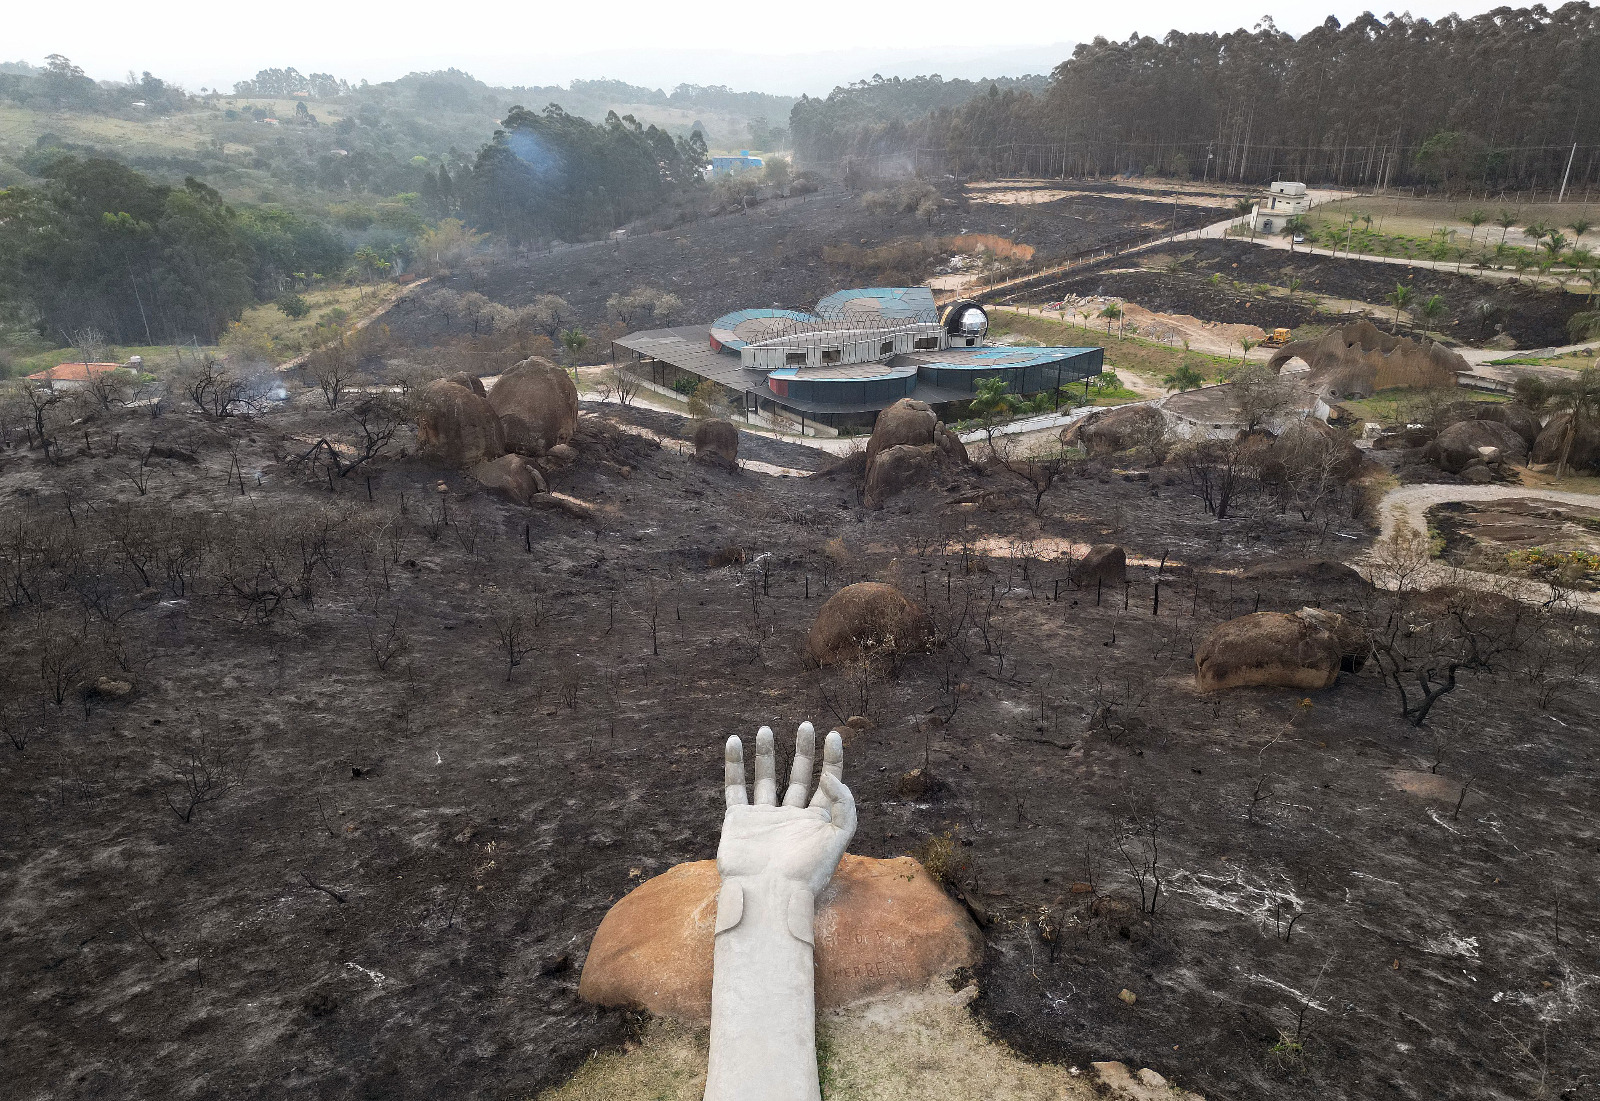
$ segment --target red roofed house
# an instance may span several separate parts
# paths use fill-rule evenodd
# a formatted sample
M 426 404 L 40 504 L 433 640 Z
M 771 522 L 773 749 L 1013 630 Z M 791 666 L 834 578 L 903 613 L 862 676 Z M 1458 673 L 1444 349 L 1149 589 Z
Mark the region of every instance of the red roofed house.
M 27 376 L 29 381 L 48 385 L 52 389 L 81 389 L 87 386 L 91 378 L 109 372 L 123 369 L 123 365 L 114 363 L 101 363 L 70 362 L 60 364 L 50 369 Z

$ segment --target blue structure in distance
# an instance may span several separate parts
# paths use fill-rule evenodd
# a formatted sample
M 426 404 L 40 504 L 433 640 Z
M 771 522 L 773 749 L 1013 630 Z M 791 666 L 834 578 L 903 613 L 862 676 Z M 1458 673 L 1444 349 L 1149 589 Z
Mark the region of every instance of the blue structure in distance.
M 718 155 L 711 158 L 711 176 L 729 175 L 744 171 L 762 169 L 765 161 L 760 157 L 752 156 L 748 150 L 741 150 L 738 155 Z

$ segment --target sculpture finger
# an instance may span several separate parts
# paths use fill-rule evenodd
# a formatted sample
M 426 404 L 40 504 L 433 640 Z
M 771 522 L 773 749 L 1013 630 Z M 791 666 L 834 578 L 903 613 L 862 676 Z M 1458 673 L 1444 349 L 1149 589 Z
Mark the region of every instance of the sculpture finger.
M 831 802 L 830 815 L 833 825 L 842 832 L 846 843 L 856 830 L 857 820 L 857 810 L 853 794 L 847 786 L 834 776 L 826 773 L 822 777 L 821 788 L 825 789 Z
M 783 802 L 784 807 L 800 808 L 806 806 L 806 796 L 811 781 L 815 752 L 815 731 L 811 722 L 802 722 L 797 731 L 795 755 L 793 761 L 790 780 Z
M 737 735 L 728 737 L 725 747 L 725 804 L 730 807 L 748 804 L 748 799 L 745 784 L 745 773 L 742 742 Z
M 758 729 L 755 768 L 754 804 L 761 806 L 776 806 L 775 756 L 775 737 L 771 727 L 763 726 Z
M 843 746 L 842 737 L 838 731 L 831 731 L 825 739 L 822 775 L 824 780 L 830 776 L 837 781 L 842 780 L 843 754 Z M 809 804 L 813 808 L 829 809 L 831 798 L 827 792 L 825 783 L 820 783 Z

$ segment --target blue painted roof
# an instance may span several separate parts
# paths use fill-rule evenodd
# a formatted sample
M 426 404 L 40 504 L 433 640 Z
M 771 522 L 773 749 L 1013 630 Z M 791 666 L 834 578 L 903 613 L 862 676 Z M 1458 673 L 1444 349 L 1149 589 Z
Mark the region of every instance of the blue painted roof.
M 886 318 L 937 322 L 938 316 L 932 290 L 927 287 L 876 287 L 841 290 L 827 296 L 818 302 L 817 313 L 823 318 L 829 320 L 859 319 L 864 312 L 862 300 L 871 300 L 877 315 Z
M 830 374 L 816 368 L 787 367 L 774 369 L 766 373 L 769 378 L 790 378 L 803 377 L 809 381 L 842 383 L 876 381 L 907 377 L 916 373 L 918 365 L 913 364 L 887 368 L 883 373 L 868 375 L 840 374 Z M 801 371 L 807 371 L 806 375 L 802 376 Z
M 712 335 L 724 348 L 735 351 L 744 348 L 748 342 L 738 336 L 734 330 L 743 322 L 765 318 L 777 318 L 801 322 L 814 322 L 820 320 L 817 316 L 797 311 L 771 308 L 752 308 L 737 311 L 721 316 L 711 324 Z
M 947 369 L 979 371 L 1000 368 L 1023 368 L 1052 363 L 1096 350 L 1084 347 L 986 347 L 979 349 L 951 349 L 944 352 L 920 354 L 916 359 L 921 366 Z

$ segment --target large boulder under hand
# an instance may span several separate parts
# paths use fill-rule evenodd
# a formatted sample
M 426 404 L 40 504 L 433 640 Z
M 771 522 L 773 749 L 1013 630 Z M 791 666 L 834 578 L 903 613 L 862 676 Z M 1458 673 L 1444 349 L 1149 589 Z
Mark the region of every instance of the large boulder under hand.
M 548 490 L 542 474 L 518 455 L 506 455 L 498 459 L 478 464 L 471 471 L 472 476 L 489 490 L 496 492 L 521 505 L 531 504 L 536 496 Z
M 1260 612 L 1230 620 L 1217 627 L 1196 652 L 1196 677 L 1199 688 L 1206 692 L 1242 687 L 1258 686 L 1316 690 L 1332 687 L 1342 669 L 1355 672 L 1364 664 L 1367 648 L 1362 632 L 1338 614 L 1304 607 L 1295 613 Z
M 1073 577 L 1081 588 L 1099 584 L 1122 585 L 1126 579 L 1126 553 L 1122 547 L 1112 544 L 1097 544 L 1090 547 L 1072 571 Z
M 1151 405 L 1141 404 L 1114 408 L 1101 413 L 1092 414 L 1064 429 L 1060 437 L 1062 444 L 1068 447 L 1081 447 L 1089 457 L 1112 454 L 1158 443 L 1165 434 L 1165 417 L 1159 409 Z
M 701 461 L 732 468 L 736 467 L 739 441 L 738 430 L 731 422 L 719 419 L 703 420 L 696 426 L 693 436 L 694 456 Z
M 506 449 L 525 455 L 541 456 L 555 446 L 567 443 L 573 436 L 578 420 L 578 397 L 575 383 L 564 369 L 540 357 L 530 357 L 503 373 L 489 393 L 488 400 L 500 418 Z
M 958 436 L 938 421 L 937 416 L 927 402 L 906 397 L 878 413 L 866 452 L 865 501 L 869 508 L 880 508 L 892 496 L 929 478 L 935 470 L 968 463 L 968 455 Z
M 830 1009 L 893 993 L 920 991 L 938 977 L 977 963 L 982 954 L 982 939 L 970 916 L 912 858 L 875 859 L 845 854 L 829 885 L 815 901 L 815 992 L 818 1008 Z M 697 1022 L 709 1021 L 717 898 L 720 880 L 714 859 L 678 865 L 642 884 L 611 907 L 594 936 L 579 983 L 578 996 L 596 1005 L 640 1008 L 657 1015 Z
M 1447 473 L 1459 473 L 1470 463 L 1483 458 L 1482 448 L 1497 449 L 1502 461 L 1524 461 L 1527 456 L 1527 444 L 1519 433 L 1507 425 L 1496 421 L 1471 419 L 1459 421 L 1444 429 L 1424 450 L 1424 457 L 1438 464 Z
M 1530 461 L 1540 464 L 1553 464 L 1558 463 L 1567 444 L 1567 430 L 1572 418 L 1570 413 L 1562 412 L 1555 415 L 1543 426 L 1532 448 Z M 1581 422 L 1573 436 L 1567 460 L 1568 466 L 1573 469 L 1600 468 L 1600 428 Z
M 821 608 L 808 635 L 807 650 L 817 662 L 827 664 L 861 655 L 892 654 L 901 655 L 930 649 L 934 638 L 932 623 L 924 611 L 892 585 L 878 582 L 863 582 L 848 586 L 833 595 Z
M 499 418 L 490 403 L 468 383 L 449 379 L 438 379 L 426 385 L 418 394 L 416 411 L 419 447 L 449 463 L 460 465 L 472 465 L 501 456 L 505 450 Z

